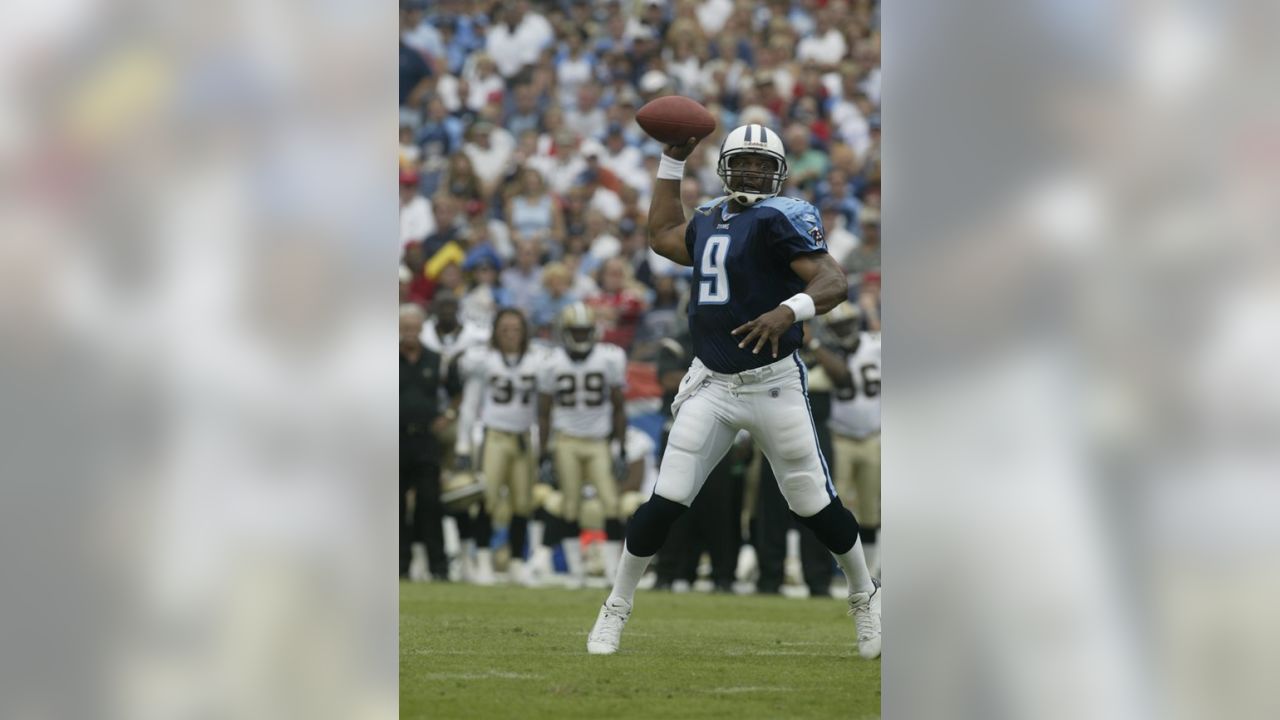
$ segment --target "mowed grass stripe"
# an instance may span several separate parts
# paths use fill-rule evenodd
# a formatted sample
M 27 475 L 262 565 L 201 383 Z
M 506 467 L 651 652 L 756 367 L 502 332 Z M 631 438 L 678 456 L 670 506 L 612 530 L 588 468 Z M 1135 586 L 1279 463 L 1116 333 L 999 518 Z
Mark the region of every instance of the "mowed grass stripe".
M 618 656 L 587 656 L 584 641 L 606 592 L 405 583 L 401 585 L 400 623 L 401 718 L 734 718 L 877 718 L 880 705 L 880 663 L 857 658 L 852 624 L 841 601 L 640 592 Z

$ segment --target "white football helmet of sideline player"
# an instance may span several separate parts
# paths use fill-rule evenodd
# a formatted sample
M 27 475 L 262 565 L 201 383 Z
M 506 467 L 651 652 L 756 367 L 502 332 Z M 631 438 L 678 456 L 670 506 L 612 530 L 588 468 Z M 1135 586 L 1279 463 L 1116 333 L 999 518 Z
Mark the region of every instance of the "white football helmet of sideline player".
M 595 315 L 592 309 L 583 302 L 575 302 L 562 309 L 560 316 L 560 325 L 561 339 L 567 351 L 573 356 L 585 356 L 593 349 L 597 341 L 597 331 Z
M 847 352 L 851 352 L 858 344 L 859 336 L 864 320 L 862 310 L 856 305 L 846 300 L 838 305 L 823 317 L 827 328 L 834 337 L 841 348 Z
M 727 134 L 722 142 L 717 167 L 717 173 L 723 181 L 725 192 L 740 205 L 749 206 L 778 195 L 788 175 L 785 147 L 779 134 L 759 124 L 739 126 Z M 772 160 L 772 171 L 741 168 L 733 158 L 748 155 L 760 155 Z

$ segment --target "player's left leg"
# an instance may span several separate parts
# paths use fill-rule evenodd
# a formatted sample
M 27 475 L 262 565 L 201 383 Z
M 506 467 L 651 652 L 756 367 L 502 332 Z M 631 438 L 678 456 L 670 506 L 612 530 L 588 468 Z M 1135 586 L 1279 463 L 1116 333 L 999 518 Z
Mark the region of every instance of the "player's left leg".
M 519 436 L 515 453 L 513 455 L 508 477 L 509 499 L 512 509 L 512 517 L 509 529 L 511 559 L 509 575 L 513 581 L 526 585 L 532 584 L 532 579 L 525 564 L 525 554 L 529 515 L 532 508 L 531 490 L 533 482 L 533 462 L 531 446 L 526 436 Z
M 659 470 L 659 476 L 653 496 L 636 510 L 628 527 L 612 590 L 601 609 L 588 639 L 587 648 L 590 654 L 611 654 L 617 651 L 622 630 L 630 614 L 636 588 L 653 555 L 662 548 L 672 524 L 684 513 L 697 495 L 711 470 L 727 453 L 737 432 L 723 412 L 729 393 L 718 381 L 710 382 L 686 400 L 676 416 Z
M 865 549 L 869 570 L 875 577 L 880 577 L 880 568 L 878 536 L 881 524 L 881 498 L 880 437 L 878 434 L 858 441 L 859 463 L 855 474 L 856 492 L 855 511 L 860 524 L 860 537 Z
M 776 475 L 780 489 L 798 520 L 810 528 L 832 554 L 848 579 L 850 609 L 857 625 L 860 655 L 869 659 L 880 655 L 879 598 L 878 588 L 867 567 L 856 519 L 837 497 L 820 445 L 807 398 L 806 372 L 797 360 L 797 372 L 752 390 L 753 415 L 747 428 L 759 442 Z
M 619 519 L 619 501 L 617 485 L 614 477 L 608 441 L 602 440 L 584 449 L 584 478 L 594 486 L 604 510 L 606 539 L 603 550 L 604 573 L 607 580 L 612 583 L 615 575 L 624 535 L 624 529 Z

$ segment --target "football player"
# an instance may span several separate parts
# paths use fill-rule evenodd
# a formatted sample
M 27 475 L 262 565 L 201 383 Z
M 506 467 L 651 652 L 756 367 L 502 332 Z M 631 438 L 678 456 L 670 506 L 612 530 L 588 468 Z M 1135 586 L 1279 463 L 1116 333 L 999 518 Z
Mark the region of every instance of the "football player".
M 848 602 L 856 630 L 859 654 L 868 659 L 880 656 L 880 592 L 867 567 L 856 519 L 837 497 L 808 404 L 806 371 L 796 353 L 802 342 L 802 322 L 831 310 L 847 297 L 848 283 L 841 267 L 827 252 L 818 211 L 806 201 L 778 196 L 787 175 L 786 151 L 777 133 L 760 125 L 743 125 L 729 132 L 722 142 L 717 167 L 727 195 L 702 204 L 687 221 L 679 197 L 685 161 L 699 140 L 667 147 L 660 162 L 648 219 L 649 245 L 656 253 L 693 270 L 688 316 L 696 356 L 672 405 L 674 420 L 653 496 L 637 510 L 629 524 L 613 590 L 603 605 L 586 643 L 589 654 L 616 653 L 640 577 L 675 522 L 698 494 L 711 469 L 725 456 L 739 430 L 746 429 L 763 448 L 791 511 L 808 526 L 834 556 L 849 581 Z
M 524 558 L 529 516 L 532 510 L 531 489 L 535 472 L 531 432 L 535 419 L 537 374 L 545 358 L 546 352 L 530 347 L 528 321 L 519 309 L 507 308 L 498 312 L 494 319 L 491 343 L 465 350 L 458 362 L 459 371 L 465 383 L 459 417 L 459 428 L 455 447 L 458 471 L 465 472 L 473 467 L 473 448 L 477 427 L 483 427 L 479 468 L 485 479 L 485 500 L 476 521 L 478 584 L 492 584 L 493 576 L 490 543 L 492 535 L 492 518 L 504 487 L 511 512 L 510 533 L 511 566 L 509 578 L 522 584 L 531 584 L 531 579 L 525 571 Z
M 880 334 L 861 330 L 865 316 L 856 305 L 846 300 L 825 316 L 827 328 L 835 339 L 835 348 L 827 348 L 816 336 L 808 344 L 837 388 L 828 423 L 833 439 L 837 491 L 859 520 L 861 537 L 870 571 L 876 577 L 881 576 L 877 541 L 880 525 L 880 421 L 881 345 Z
M 561 346 L 556 348 L 545 362 L 538 381 L 541 463 L 551 463 L 563 498 L 561 517 L 564 522 L 562 543 L 570 573 L 571 585 L 581 585 L 584 572 L 579 536 L 578 515 L 584 482 L 593 485 L 604 508 L 606 538 L 605 551 L 605 576 L 612 581 L 624 532 L 619 516 L 619 495 L 615 478 L 615 461 L 626 465 L 625 435 L 627 426 L 623 393 L 625 385 L 626 359 L 624 351 L 615 345 L 597 341 L 598 332 L 594 312 L 582 302 L 575 302 L 561 312 L 559 323 Z

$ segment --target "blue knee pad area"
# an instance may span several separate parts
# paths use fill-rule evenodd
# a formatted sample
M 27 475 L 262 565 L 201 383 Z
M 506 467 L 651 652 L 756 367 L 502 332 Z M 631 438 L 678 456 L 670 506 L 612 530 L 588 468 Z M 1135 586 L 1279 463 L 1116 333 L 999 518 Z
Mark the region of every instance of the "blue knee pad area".
M 860 527 L 852 514 L 837 498 L 817 513 L 808 517 L 795 516 L 798 520 L 812 530 L 816 537 L 832 552 L 838 555 L 850 551 L 859 536 Z

